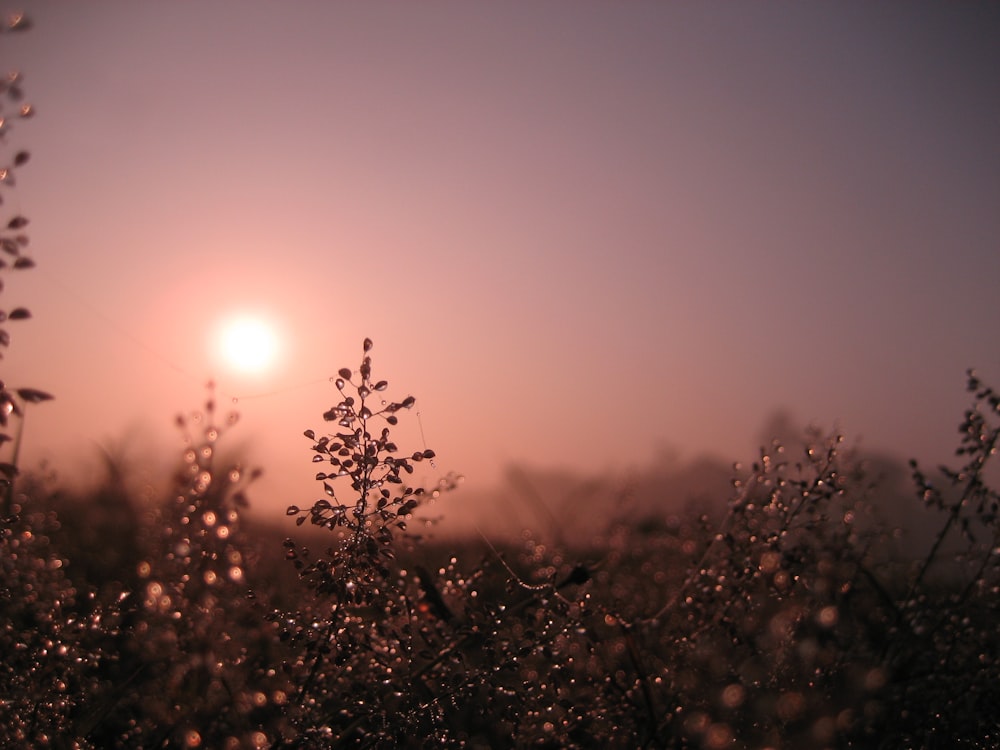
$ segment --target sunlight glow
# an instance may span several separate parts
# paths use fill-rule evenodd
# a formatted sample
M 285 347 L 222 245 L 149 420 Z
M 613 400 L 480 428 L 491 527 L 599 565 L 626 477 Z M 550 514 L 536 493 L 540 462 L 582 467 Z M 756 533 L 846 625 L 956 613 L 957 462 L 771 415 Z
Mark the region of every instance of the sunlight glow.
M 258 373 L 268 370 L 275 364 L 279 351 L 279 340 L 274 326 L 262 317 L 247 315 L 239 315 L 228 319 L 219 327 L 218 340 L 218 351 L 224 363 L 234 370 L 247 373 Z

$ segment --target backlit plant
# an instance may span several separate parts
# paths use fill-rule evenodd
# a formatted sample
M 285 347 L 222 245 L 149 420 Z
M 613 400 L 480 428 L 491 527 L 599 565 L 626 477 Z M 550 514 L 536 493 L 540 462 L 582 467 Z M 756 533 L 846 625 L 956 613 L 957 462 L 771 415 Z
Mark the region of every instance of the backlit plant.
M 34 261 L 22 253 L 30 242 L 25 228 L 30 221 L 20 213 L 9 217 L 0 233 L 0 272 L 28 269 L 34 267 Z M 15 121 L 33 117 L 34 107 L 25 101 L 21 73 L 14 71 L 0 79 L 0 141 L 6 144 L 7 136 L 14 126 Z M 6 431 L 11 416 L 23 416 L 24 405 L 48 400 L 52 397 L 43 391 L 25 387 L 9 389 L 0 379 L 0 446 L 13 439 Z M 13 455 L 9 461 L 0 462 L 0 493 L 2 500 L 0 519 L 9 518 L 13 509 L 13 484 L 17 469 L 17 459 L 20 431 L 14 443 Z M 4 193 L 16 184 L 16 172 L 30 160 L 30 153 L 25 150 L 17 150 L 6 164 L 0 162 L 0 204 Z M 23 307 L 0 311 L 0 350 L 10 346 L 11 337 L 4 323 L 30 318 L 30 311 Z M 29 28 L 30 24 L 22 14 L 16 14 L 7 18 L 0 26 L 0 33 L 17 33 Z M 0 276 L 0 291 L 4 281 Z
M 995 747 L 1000 745 L 1000 516 L 1000 496 L 992 484 L 1000 433 L 1000 395 L 969 372 L 970 407 L 960 423 L 959 467 L 930 472 L 912 464 L 918 509 L 938 524 L 926 549 L 908 550 L 898 543 L 902 532 L 878 521 L 883 492 L 838 437 L 812 432 L 800 452 L 773 442 L 747 471 L 737 467 L 729 500 L 708 510 L 642 518 L 617 515 L 600 535 L 570 544 L 562 533 L 553 542 L 527 530 L 515 541 L 418 542 L 406 528 L 423 502 L 458 483 L 450 474 L 429 491 L 411 482 L 418 465 L 433 464 L 433 450 L 400 451 L 391 433 L 415 399 L 388 400 L 388 382 L 373 377 L 370 339 L 363 340 L 361 364 L 332 378 L 340 400 L 322 414 L 328 429 L 305 431 L 323 498 L 287 510 L 319 553 L 291 540 L 267 546 L 246 528 L 244 490 L 256 473 L 218 455 L 220 439 L 236 415 L 219 420 L 212 395 L 201 410 L 177 421 L 185 435 L 180 466 L 167 494 L 158 501 L 131 497 L 119 471 L 90 496 L 65 493 L 30 474 L 14 487 L 17 459 L 0 463 L 0 746 L 13 748 L 516 747 L 588 748 Z M 25 217 L 15 215 L 0 230 L 0 270 L 29 268 Z M 26 405 L 50 398 L 42 390 L 0 387 L 0 444 L 13 440 L 5 431 Z M 0 81 L 0 135 L 34 110 L 23 101 L 19 74 Z M 0 196 L 29 157 L 19 150 L 0 171 Z M 23 307 L 0 313 L 0 348 L 11 343 L 4 324 L 30 317 Z M 119 537 L 130 539 L 114 556 L 100 554 Z M 593 510 L 582 500 L 564 512 L 585 515 Z M 270 562 L 282 556 L 291 561 L 288 576 Z M 7 32 L 27 27 L 20 15 L 7 21 Z
M 14 496 L 18 444 L 15 439 L 12 457 L 0 463 L 0 642 L 0 745 L 14 747 L 52 745 L 70 725 L 70 717 L 84 703 L 93 683 L 94 656 L 83 643 L 88 624 L 73 616 L 79 594 L 66 575 L 64 560 L 47 536 L 60 524 L 54 514 L 36 510 L 26 511 Z M 0 233 L 0 271 L 30 269 L 35 263 L 22 252 L 29 242 L 25 229 L 29 220 L 19 213 L 9 217 Z M 13 71 L 0 80 L 0 139 L 5 144 L 15 121 L 33 116 L 34 109 L 24 99 L 21 74 Z M 24 404 L 48 400 L 50 395 L 32 388 L 9 388 L 0 380 L 0 446 L 13 440 L 7 432 L 11 417 L 23 417 Z M 29 152 L 18 149 L 6 163 L 0 163 L 0 202 L 14 185 L 16 172 L 29 161 Z M 0 311 L 0 347 L 7 348 L 12 340 L 5 323 L 31 317 L 26 307 Z M 23 15 L 7 17 L 0 27 L 2 34 L 22 31 L 30 25 Z
M 371 339 L 364 339 L 362 360 L 356 373 L 344 367 L 333 381 L 341 400 L 322 415 L 334 428 L 326 434 L 306 431 L 325 496 L 306 509 L 292 505 L 287 510 L 299 526 L 307 521 L 332 535 L 324 554 L 314 557 L 308 549 L 286 540 L 287 555 L 315 597 L 296 611 L 277 615 L 284 627 L 284 637 L 301 655 L 285 667 L 298 686 L 291 715 L 298 732 L 309 742 L 320 745 L 362 737 L 402 737 L 408 729 L 398 716 L 391 723 L 383 712 L 387 700 L 399 703 L 403 695 L 396 687 L 413 646 L 408 620 L 414 606 L 406 573 L 393 565 L 397 554 L 396 534 L 406 530 L 407 520 L 425 495 L 425 489 L 407 484 L 415 463 L 434 458 L 434 452 L 426 448 L 403 457 L 392 439 L 390 429 L 398 423 L 398 413 L 415 405 L 412 395 L 397 402 L 383 399 L 389 383 L 372 378 Z
M 413 463 L 434 458 L 434 452 L 428 448 L 404 458 L 390 436 L 390 427 L 398 423 L 397 412 L 413 407 L 415 400 L 411 395 L 398 402 L 388 402 L 380 396 L 388 388 L 388 381 L 372 379 L 370 351 L 373 341 L 365 339 L 363 346 L 364 355 L 356 375 L 348 368 L 341 369 L 334 383 L 343 398 L 323 414 L 324 421 L 334 424 L 336 431 L 318 436 L 314 430 L 307 430 L 304 435 L 312 441 L 313 463 L 324 469 L 315 474 L 326 495 L 306 510 L 292 504 L 287 511 L 300 525 L 308 519 L 313 525 L 334 531 L 339 543 L 331 549 L 330 558 L 308 563 L 298 560 L 296 564 L 318 593 L 333 594 L 341 602 L 364 603 L 371 594 L 375 583 L 389 573 L 385 561 L 394 558 L 393 538 L 396 530 L 406 530 L 406 520 L 418 505 L 425 489 L 407 485 L 405 479 L 414 472 Z M 335 482 L 347 484 L 347 502 L 338 498 Z

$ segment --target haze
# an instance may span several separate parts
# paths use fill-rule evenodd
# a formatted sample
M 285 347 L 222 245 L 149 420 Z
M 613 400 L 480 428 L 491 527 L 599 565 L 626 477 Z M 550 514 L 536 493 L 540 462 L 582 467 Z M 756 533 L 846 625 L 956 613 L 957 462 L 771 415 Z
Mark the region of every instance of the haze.
M 3 68 L 21 70 L 37 116 L 6 137 L 33 154 L 4 203 L 29 217 L 35 269 L 7 279 L 5 306 L 27 305 L 34 317 L 15 326 L 3 379 L 54 393 L 57 400 L 29 408 L 21 463 L 48 466 L 67 479 L 101 449 L 126 453 L 142 470 L 180 457 L 173 415 L 200 407 L 212 378 L 221 404 L 242 414 L 225 439 L 267 473 L 250 496 L 256 508 L 270 511 L 317 495 L 304 429 L 324 429 L 321 415 L 338 399 L 329 377 L 359 362 L 363 337 L 374 339 L 374 367 L 394 397 L 417 396 L 417 408 L 398 437 L 402 447 L 437 451 L 437 472 L 460 471 L 471 489 L 491 487 L 512 463 L 601 475 L 650 464 L 665 452 L 751 460 L 776 409 L 877 449 L 941 462 L 955 448 L 967 367 L 1000 384 L 1000 301 L 993 288 L 1000 277 L 1000 5 L 960 3 L 484 3 L 46 2 L 26 6 L 35 28 L 0 39 Z M 219 319 L 249 309 L 284 332 L 279 362 L 256 373 L 227 371 L 212 343 Z

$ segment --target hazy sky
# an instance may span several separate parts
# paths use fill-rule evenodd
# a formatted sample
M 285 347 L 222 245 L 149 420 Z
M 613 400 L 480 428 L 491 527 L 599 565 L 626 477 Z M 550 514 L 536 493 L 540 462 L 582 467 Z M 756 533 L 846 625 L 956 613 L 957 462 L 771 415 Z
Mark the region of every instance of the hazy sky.
M 68 2 L 27 3 L 34 29 L 0 38 L 0 65 L 21 70 L 37 116 L 8 133 L 7 142 L 33 152 L 4 206 L 29 216 L 35 269 L 7 276 L 3 306 L 27 305 L 35 318 L 8 325 L 14 339 L 2 365 L 7 384 L 51 390 L 58 399 L 29 411 L 24 455 L 29 464 L 45 459 L 68 479 L 77 456 L 122 443 L 148 461 L 148 439 L 165 459 L 181 453 L 172 415 L 199 407 L 209 377 L 243 418 L 230 435 L 268 474 L 251 498 L 263 508 L 307 501 L 317 495 L 304 428 L 323 429 L 321 414 L 338 400 L 329 379 L 341 366 L 357 366 L 362 338 L 373 337 L 375 374 L 389 379 L 393 397 L 415 394 L 426 444 L 475 488 L 490 485 L 510 461 L 594 471 L 646 464 L 665 448 L 752 460 L 768 415 L 784 407 L 800 422 L 839 428 L 868 447 L 941 460 L 955 444 L 969 365 L 1000 384 L 1000 4 L 941 2 L 686 3 Z M 210 344 L 218 319 L 243 308 L 268 315 L 283 332 L 281 365 L 255 378 L 230 372 Z M 424 446 L 414 418 L 399 442 L 415 450 Z

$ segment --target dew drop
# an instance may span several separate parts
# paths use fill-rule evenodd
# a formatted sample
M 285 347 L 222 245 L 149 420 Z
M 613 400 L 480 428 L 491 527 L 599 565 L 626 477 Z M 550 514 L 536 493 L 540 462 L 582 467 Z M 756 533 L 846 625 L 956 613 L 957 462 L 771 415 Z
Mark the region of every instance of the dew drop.
M 208 486 L 211 482 L 211 475 L 208 471 L 204 471 L 199 474 L 198 479 L 198 483 L 199 491 L 204 491 Z
M 837 622 L 839 618 L 839 612 L 836 606 L 831 605 L 822 608 L 815 617 L 817 621 L 823 628 L 832 628 Z
M 745 690 L 741 684 L 733 683 L 724 688 L 721 696 L 722 702 L 724 706 L 731 709 L 736 708 L 744 702 L 745 694 Z

